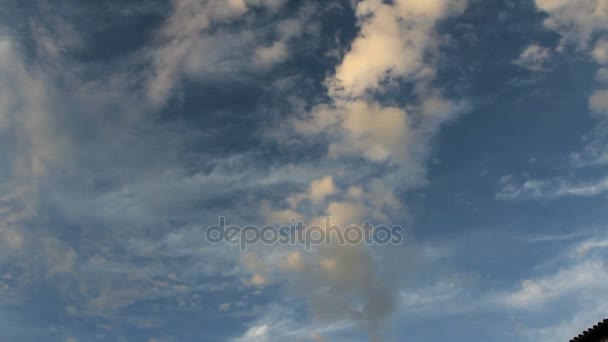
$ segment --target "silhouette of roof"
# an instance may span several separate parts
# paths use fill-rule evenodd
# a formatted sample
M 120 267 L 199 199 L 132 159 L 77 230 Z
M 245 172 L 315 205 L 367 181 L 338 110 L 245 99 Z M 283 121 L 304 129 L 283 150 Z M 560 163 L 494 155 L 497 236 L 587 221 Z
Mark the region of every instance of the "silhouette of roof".
M 583 332 L 579 335 L 570 340 L 570 342 L 608 342 L 608 318 L 603 321 L 598 323 L 591 328 Z

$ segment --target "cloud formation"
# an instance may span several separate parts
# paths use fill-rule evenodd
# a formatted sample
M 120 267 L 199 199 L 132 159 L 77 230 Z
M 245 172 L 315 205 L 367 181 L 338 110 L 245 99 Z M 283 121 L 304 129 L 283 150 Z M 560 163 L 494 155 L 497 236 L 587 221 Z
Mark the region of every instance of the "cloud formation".
M 496 195 L 497 199 L 506 200 L 529 199 L 545 199 L 549 200 L 572 196 L 589 197 L 596 196 L 608 191 L 608 179 L 605 178 L 591 182 L 579 182 L 569 181 L 561 178 L 542 180 L 536 180 L 532 179 L 519 183 L 513 181 L 512 177 L 507 176 L 502 178 L 499 182 L 502 187 Z
M 606 37 L 608 33 L 608 2 L 604 0 L 588 0 L 576 2 L 549 0 L 536 0 L 535 3 L 539 10 L 546 12 L 548 16 L 544 23 L 547 28 L 554 30 L 561 35 L 561 43 L 556 50 L 561 51 L 570 46 L 588 53 L 601 67 L 608 64 Z M 589 105 L 592 112 L 598 119 L 603 119 L 608 111 L 608 91 L 601 88 L 594 91 L 589 100 Z M 603 69 L 599 69 L 598 78 L 602 79 Z
M 0 314 L 3 331 L 21 330 L 25 340 L 134 340 L 167 341 L 200 339 L 246 341 L 304 340 L 317 341 L 389 340 L 414 335 L 420 318 L 458 317 L 475 323 L 483 316 L 519 315 L 563 305 L 580 290 L 606 295 L 598 284 L 605 281 L 604 240 L 588 240 L 568 250 L 571 259 L 564 267 L 521 269 L 518 258 L 529 257 L 531 265 L 553 257 L 555 250 L 521 248 L 520 241 L 489 227 L 512 215 L 508 200 L 538 200 L 560 213 L 558 197 L 583 200 L 605 194 L 608 184 L 602 174 L 608 155 L 600 140 L 593 140 L 584 151 L 571 155 L 566 173 L 543 179 L 503 178 L 497 194 L 494 181 L 511 162 L 509 153 L 496 153 L 495 144 L 504 137 L 504 149 L 528 152 L 513 133 L 528 124 L 516 115 L 505 126 L 500 109 L 554 88 L 525 89 L 525 97 L 506 85 L 493 89 L 503 70 L 517 70 L 511 63 L 550 75 L 550 58 L 575 51 L 599 67 L 592 88 L 584 95 L 594 116 L 575 121 L 586 128 L 605 121 L 606 54 L 604 1 L 581 1 L 578 8 L 566 1 L 536 1 L 537 14 L 521 8 L 521 2 L 478 2 L 429 0 L 296 2 L 283 0 L 149 1 L 134 3 L 71 3 L 59 6 L 43 1 L 0 9 L 0 195 Z M 413 226 L 403 246 L 327 245 L 305 252 L 301 246 L 253 246 L 246 255 L 231 246 L 206 244 L 203 231 L 220 216 L 238 225 L 287 224 L 292 218 L 323 226 L 327 216 L 342 226 L 370 221 L 376 224 Z M 511 15 L 515 27 L 503 29 L 486 23 L 510 21 L 505 9 L 539 18 L 546 14 L 545 28 L 559 33 L 563 41 L 552 51 L 538 35 L 531 42 L 516 14 Z M 582 236 L 574 232 L 538 229 L 535 244 L 566 244 Z M 462 94 L 480 92 L 485 107 L 447 128 L 469 106 Z M 448 319 L 440 321 L 428 338 L 459 332 Z M 577 329 L 590 316 L 575 313 L 565 325 Z M 543 324 L 533 321 L 525 332 L 547 337 Z M 529 222 L 508 222 L 510 234 L 521 234 Z M 496 37 L 505 33 L 514 39 L 494 50 Z M 486 242 L 474 229 L 481 221 L 489 237 Z M 561 153 L 561 144 L 547 144 L 548 154 Z M 539 155 L 533 166 L 553 164 Z M 533 116 L 543 123 L 562 118 L 562 112 L 549 119 Z M 496 55 L 510 56 L 508 61 L 498 66 Z M 492 134 L 496 127 L 512 135 Z M 577 181 L 578 172 L 586 172 L 585 181 Z M 584 299 L 593 314 L 601 312 Z M 567 135 L 572 127 L 556 127 Z
M 463 1 L 398 1 L 393 4 L 372 0 L 357 2 L 355 10 L 360 31 L 336 67 L 335 72 L 325 80 L 329 102 L 317 105 L 290 122 L 296 133 L 306 139 L 328 136 L 327 159 L 347 161 L 353 158 L 362 158 L 367 164 L 385 163 L 390 165 L 389 171 L 373 179 L 353 184 L 348 178 L 340 177 L 338 170 L 310 183 L 306 192 L 288 194 L 285 199 L 294 217 L 303 217 L 306 222 L 323 222 L 325 216 L 331 217 L 332 221 L 343 226 L 358 224 L 370 219 L 386 221 L 391 212 L 398 211 L 401 206 L 390 186 L 398 182 L 401 186 L 412 187 L 424 182 L 424 173 L 430 140 L 440 125 L 458 111 L 458 105 L 446 99 L 430 84 L 434 75 L 434 66 L 423 58 L 428 54 L 438 53 L 434 27 L 442 19 L 452 14 L 461 13 L 465 5 Z M 398 256 L 380 252 L 376 253 L 365 246 L 345 246 L 337 245 L 322 247 L 314 255 L 306 256 L 293 252 L 288 255 L 283 265 L 301 293 L 307 296 L 315 316 L 324 321 L 354 321 L 368 329 L 371 340 L 382 340 L 382 325 L 394 310 L 403 269 L 392 264 L 389 258 Z M 405 108 L 385 104 L 375 97 L 392 88 L 397 82 L 408 82 L 415 86 L 414 97 L 399 99 L 410 103 Z M 277 208 L 270 217 L 276 217 L 281 210 Z

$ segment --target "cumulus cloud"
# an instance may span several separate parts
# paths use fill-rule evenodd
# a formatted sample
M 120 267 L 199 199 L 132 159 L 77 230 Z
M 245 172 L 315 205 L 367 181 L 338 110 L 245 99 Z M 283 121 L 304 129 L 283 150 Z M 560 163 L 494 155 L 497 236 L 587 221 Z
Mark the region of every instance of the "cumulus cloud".
M 460 12 L 464 7 L 464 1 L 398 1 L 392 5 L 374 0 L 359 2 L 356 10 L 360 26 L 360 34 L 353 42 L 349 50 L 336 70 L 335 76 L 330 87 L 330 92 L 336 96 L 348 96 L 355 97 L 364 95 L 365 91 L 372 90 L 379 87 L 382 81 L 398 78 L 417 77 L 424 73 L 426 64 L 422 56 L 431 45 L 434 25 L 436 21 L 447 15 Z
M 430 86 L 434 71 L 433 65 L 424 56 L 436 52 L 434 27 L 443 17 L 463 11 L 464 1 L 398 1 L 393 4 L 372 0 L 356 3 L 356 14 L 360 32 L 338 64 L 333 75 L 328 76 L 326 80 L 329 102 L 316 105 L 309 111 L 290 121 L 291 127 L 304 139 L 329 138 L 327 157 L 329 161 L 359 158 L 370 164 L 386 163 L 394 168 L 394 174 L 389 173 L 362 181 L 354 181 L 335 172 L 310 182 L 307 190 L 284 195 L 285 200 L 290 206 L 289 212 L 309 223 L 323 222 L 325 216 L 330 216 L 333 222 L 341 225 L 360 224 L 365 220 L 373 219 L 386 222 L 391 212 L 398 210 L 401 206 L 394 196 L 391 187 L 398 177 L 402 186 L 414 186 L 423 182 L 428 144 L 437 129 L 458 110 L 458 105 L 443 97 L 441 91 Z M 403 268 L 392 264 L 389 252 L 375 251 L 363 245 L 346 246 L 336 244 L 319 248 L 313 253 L 301 254 L 297 252 L 285 253 L 282 262 L 272 258 L 268 267 L 283 269 L 286 277 L 300 295 L 307 297 L 315 317 L 325 322 L 352 321 L 368 330 L 371 340 L 381 340 L 383 324 L 395 309 Z M 411 82 L 415 87 L 415 97 L 407 108 L 384 104 L 373 97 L 391 88 L 398 80 Z M 269 212 L 276 214 L 285 210 L 277 209 Z M 249 267 L 255 275 L 257 267 Z

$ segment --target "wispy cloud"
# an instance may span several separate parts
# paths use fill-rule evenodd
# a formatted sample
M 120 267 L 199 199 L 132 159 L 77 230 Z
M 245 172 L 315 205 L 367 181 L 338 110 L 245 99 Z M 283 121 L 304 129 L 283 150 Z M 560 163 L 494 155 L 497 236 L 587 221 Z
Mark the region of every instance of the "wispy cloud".
M 605 290 L 605 285 L 608 280 L 608 268 L 602 260 L 589 260 L 574 265 L 568 268 L 564 268 L 553 274 L 537 279 L 524 280 L 517 291 L 505 297 L 505 304 L 510 306 L 531 309 L 545 305 L 558 298 L 561 299 L 566 296 L 583 292 L 590 293 L 597 297 L 601 297 L 601 293 Z
M 528 69 L 532 71 L 538 71 L 543 70 L 547 62 L 551 56 L 551 51 L 549 48 L 541 46 L 537 44 L 532 44 L 525 49 L 514 63 L 520 67 Z
M 521 281 L 517 290 L 496 295 L 497 302 L 522 312 L 549 312 L 557 310 L 567 310 L 571 312 L 557 322 L 538 319 L 536 323 L 528 323 L 522 331 L 523 336 L 529 341 L 552 341 L 559 339 L 574 337 L 579 333 L 604 317 L 605 313 L 601 303 L 601 298 L 608 296 L 608 291 L 606 285 L 608 281 L 608 266 L 605 262 L 605 254 L 590 254 L 589 251 L 594 248 L 605 248 L 606 244 L 599 239 L 575 243 L 564 252 L 559 253 L 562 257 L 560 265 L 553 273 L 550 272 Z
M 592 182 L 570 181 L 562 178 L 546 179 L 547 180 L 540 179 L 538 180 L 532 179 L 519 182 L 515 181 L 510 176 L 501 178 L 499 182 L 501 188 L 496 195 L 496 198 L 502 200 L 509 200 L 540 199 L 551 200 L 566 197 L 591 197 L 596 196 L 608 191 L 608 178 L 603 178 Z
M 207 244 L 201 232 L 223 215 L 235 224 L 286 223 L 294 216 L 314 225 L 329 216 L 342 226 L 368 220 L 389 224 L 413 223 L 412 235 L 449 236 L 436 230 L 446 222 L 425 219 L 424 213 L 447 220 L 454 218 L 433 203 L 410 207 L 405 201 L 433 177 L 456 170 L 433 161 L 440 131 L 467 109 L 468 68 L 478 68 L 474 55 L 470 63 L 454 63 L 456 56 L 444 54 L 466 26 L 468 42 L 478 39 L 476 14 L 485 8 L 483 2 L 456 0 L 337 1 L 309 3 L 278 0 L 194 0 L 152 1 L 138 3 L 88 4 L 72 2 L 56 6 L 43 0 L 0 10 L 0 55 L 0 314 L 3 323 L 61 340 L 191 340 L 195 338 L 242 341 L 308 340 L 315 341 L 381 340 L 390 337 L 394 314 L 430 316 L 519 312 L 560 303 L 579 290 L 605 294 L 598 284 L 606 280 L 606 266 L 601 256 L 607 244 L 600 238 L 573 246 L 565 267 L 535 277 L 526 269 L 488 285 L 481 280 L 478 254 L 463 261 L 463 251 L 476 254 L 481 247 L 462 226 L 462 248 L 457 252 L 408 240 L 401 246 L 324 246 L 305 252 L 294 246 L 254 246 L 248 255 L 228 246 Z M 565 1 L 536 1 L 537 7 L 547 13 L 546 27 L 560 33 L 563 49 L 551 50 L 542 39 L 507 48 L 519 66 L 542 71 L 551 59 L 573 44 L 601 68 L 606 66 L 605 42 L 594 35 L 605 29 L 604 10 L 597 1 L 581 1 L 581 10 Z M 608 188 L 608 178 L 585 182 L 562 178 L 516 180 L 507 176 L 499 182 L 498 200 L 601 196 Z M 608 158 L 600 143 L 571 158 L 574 167 L 602 166 Z M 580 234 L 556 234 L 547 230 L 529 233 L 538 241 L 566 243 L 580 239 Z M 601 122 L 605 95 L 600 81 L 588 104 Z M 459 144 L 462 127 L 449 127 Z M 7 305 L 19 319 L 4 319 Z M 483 124 L 476 115 L 465 126 Z M 477 191 L 466 190 L 473 202 Z

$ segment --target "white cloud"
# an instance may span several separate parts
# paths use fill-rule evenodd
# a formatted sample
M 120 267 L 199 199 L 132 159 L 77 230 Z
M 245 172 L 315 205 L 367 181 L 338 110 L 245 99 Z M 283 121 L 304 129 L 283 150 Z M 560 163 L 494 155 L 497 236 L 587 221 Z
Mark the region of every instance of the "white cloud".
M 536 44 L 532 44 L 527 47 L 521 54 L 515 62 L 515 64 L 521 67 L 529 69 L 535 71 L 542 70 L 545 64 L 551 55 L 550 49 Z
M 573 256 L 580 258 L 586 256 L 593 251 L 599 249 L 608 248 L 608 239 L 593 239 L 591 240 L 585 241 L 579 244 L 575 249 Z
M 535 0 L 536 6 L 541 10 L 546 12 L 550 15 L 545 21 L 545 26 L 558 32 L 562 35 L 562 49 L 564 45 L 571 44 L 583 49 L 587 48 L 592 38 L 594 33 L 605 32 L 608 28 L 608 2 L 605 0 L 582 0 L 578 1 L 556 0 Z
M 577 264 L 569 268 L 561 269 L 557 273 L 538 279 L 522 280 L 519 290 L 505 297 L 505 304 L 511 306 L 525 308 L 535 308 L 546 304 L 553 300 L 572 294 L 584 292 L 589 293 L 601 291 L 606 291 L 606 285 L 608 282 L 608 268 L 603 261 L 586 261 L 580 264 Z
M 360 2 L 357 6 L 357 14 L 361 29 L 359 36 L 353 42 L 350 49 L 336 70 L 334 82 L 330 82 L 331 86 L 330 93 L 339 96 L 355 97 L 364 95 L 365 91 L 379 88 L 381 82 L 386 79 L 420 77 L 424 72 L 426 64 L 422 57 L 432 45 L 433 28 L 437 21 L 446 15 L 459 12 L 464 8 L 464 1 L 440 1 L 436 0 L 428 1 L 398 1 L 393 5 L 376 0 L 368 0 Z
M 346 155 L 360 155 L 371 161 L 384 161 L 390 158 L 402 161 L 407 159 L 408 147 L 411 136 L 408 115 L 404 110 L 394 107 L 384 107 L 376 103 L 370 103 L 366 101 L 359 100 L 355 101 L 338 102 L 334 108 L 323 106 L 316 108 L 310 121 L 296 121 L 295 126 L 299 132 L 307 134 L 317 134 L 338 124 L 339 130 L 335 142 L 330 145 L 329 157 L 336 158 Z
M 496 195 L 497 198 L 503 200 L 530 199 L 554 199 L 573 196 L 588 197 L 596 196 L 608 191 L 608 178 L 604 178 L 593 182 L 573 182 L 558 178 L 543 180 L 528 180 L 521 183 L 517 183 L 511 178 L 502 178 L 499 182 L 502 187 Z
M 560 264 L 563 265 L 552 273 L 547 273 L 534 278 L 523 280 L 516 291 L 499 294 L 496 298 L 495 302 L 520 312 L 535 312 L 536 316 L 541 310 L 547 312 L 562 312 L 557 319 L 551 319 L 542 323 L 529 322 L 527 327 L 522 329 L 522 333 L 527 340 L 548 342 L 576 336 L 581 332 L 605 317 L 605 308 L 601 299 L 608 297 L 608 266 L 605 259 L 598 254 L 592 255 L 590 251 L 597 248 L 606 248 L 606 241 L 599 239 L 584 241 L 576 244 L 569 249 L 575 253 L 557 253 L 562 255 Z
M 339 337 L 339 333 L 353 327 L 344 322 L 329 324 L 325 322 L 303 320 L 301 317 L 297 317 L 295 313 L 295 308 L 287 303 L 277 303 L 268 305 L 259 316 L 244 333 L 240 336 L 231 340 L 233 342 L 259 342 L 282 341 L 352 341 L 352 339 L 343 339 Z
M 362 159 L 368 163 L 388 163 L 395 172 L 362 183 L 348 178 L 338 169 L 310 183 L 307 191 L 284 196 L 293 211 L 304 217 L 306 222 L 317 223 L 328 215 L 334 223 L 342 225 L 360 224 L 367 219 L 386 220 L 390 211 L 400 210 L 401 206 L 393 195 L 395 182 L 406 188 L 423 183 L 429 141 L 440 126 L 458 110 L 458 105 L 444 98 L 439 90 L 429 86 L 436 70 L 426 55 L 435 54 L 438 43 L 434 30 L 436 23 L 446 16 L 462 12 L 464 1 L 397 1 L 393 4 L 377 0 L 365 0 L 356 4 L 357 22 L 361 30 L 337 66 L 334 74 L 327 77 L 326 82 L 329 101 L 314 106 L 310 111 L 291 121 L 291 126 L 303 138 L 313 140 L 319 137 L 329 137 L 328 160 Z M 321 246 L 311 255 L 287 254 L 284 261 L 268 266 L 282 268 L 300 294 L 306 297 L 316 318 L 324 322 L 351 321 L 367 330 L 372 340 L 380 340 L 385 320 L 393 313 L 398 295 L 397 287 L 405 268 L 393 265 L 394 259 L 376 254 L 365 246 Z M 374 99 L 374 95 L 392 88 L 396 80 L 406 80 L 415 86 L 414 96 L 407 106 L 386 105 Z M 314 208 L 300 205 L 302 199 L 309 199 Z
M 262 324 L 264 325 L 254 326 L 248 329 L 243 336 L 239 339 L 237 341 L 243 340 L 244 341 L 270 341 L 270 337 L 268 335 L 268 331 L 269 329 L 267 324 Z
M 307 200 L 311 201 L 315 204 L 320 204 L 329 196 L 336 193 L 337 189 L 332 176 L 326 176 L 319 179 L 313 180 L 310 184 L 307 192 L 290 195 L 287 199 L 292 209 L 295 209 L 302 200 Z M 297 217 L 300 215 L 294 214 L 296 215 L 291 217 Z
M 603 165 L 608 163 L 608 147 L 603 141 L 599 140 L 594 140 L 589 143 L 581 152 L 572 153 L 569 157 L 571 163 L 575 168 L 580 168 L 597 165 Z

